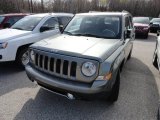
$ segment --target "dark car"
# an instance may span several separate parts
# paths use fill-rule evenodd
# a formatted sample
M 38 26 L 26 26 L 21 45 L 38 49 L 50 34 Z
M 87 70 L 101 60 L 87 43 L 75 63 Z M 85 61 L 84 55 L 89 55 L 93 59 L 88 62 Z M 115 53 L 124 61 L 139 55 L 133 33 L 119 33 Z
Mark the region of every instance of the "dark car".
M 20 13 L 16 14 L 15 13 L 13 14 L 6 14 L 0 15 L 0 29 L 6 28 L 10 28 L 12 25 L 25 16 L 29 14 L 24 14 Z
M 139 35 L 145 37 L 143 38 L 148 38 L 148 34 L 150 30 L 150 22 L 149 17 L 134 17 L 133 20 L 134 25 L 135 29 L 136 36 Z
M 153 18 L 150 22 L 150 32 L 155 32 L 156 33 L 159 29 L 160 31 L 160 18 Z

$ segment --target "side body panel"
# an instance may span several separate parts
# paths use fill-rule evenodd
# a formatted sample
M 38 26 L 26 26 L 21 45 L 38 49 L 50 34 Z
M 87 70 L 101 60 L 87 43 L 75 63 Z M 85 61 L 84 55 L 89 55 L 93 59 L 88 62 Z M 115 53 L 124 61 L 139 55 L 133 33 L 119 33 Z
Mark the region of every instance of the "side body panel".
M 44 22 L 48 20 L 51 17 L 46 17 L 42 19 L 42 20 L 36 27 L 32 32 L 31 34 L 21 37 L 13 39 L 9 41 L 8 40 L 8 44 L 7 48 L 0 50 L 0 53 L 3 57 L 0 61 L 13 61 L 15 60 L 18 48 L 24 45 L 31 44 L 39 41 L 44 39 L 55 35 L 60 34 L 60 33 L 59 29 L 57 29 L 46 31 L 41 33 L 39 30 L 41 26 L 42 26 Z

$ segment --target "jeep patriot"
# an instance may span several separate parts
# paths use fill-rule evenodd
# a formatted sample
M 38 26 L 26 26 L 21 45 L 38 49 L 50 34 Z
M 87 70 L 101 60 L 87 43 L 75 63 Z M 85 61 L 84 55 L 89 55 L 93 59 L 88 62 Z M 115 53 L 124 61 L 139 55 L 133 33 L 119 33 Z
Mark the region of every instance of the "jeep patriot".
M 135 35 L 132 20 L 132 16 L 127 12 L 94 12 L 92 13 L 84 13 L 75 15 L 74 17 L 65 28 L 62 34 L 46 39 L 45 39 L 30 46 L 29 51 L 30 62 L 26 66 L 26 72 L 28 76 L 31 81 L 36 83 L 46 89 L 55 93 L 66 97 L 70 99 L 76 99 L 83 98 L 81 99 L 95 98 L 108 100 L 109 102 L 113 102 L 117 101 L 119 92 L 120 82 L 120 73 L 126 61 L 130 59 L 132 51 L 133 45 L 133 40 L 135 39 Z

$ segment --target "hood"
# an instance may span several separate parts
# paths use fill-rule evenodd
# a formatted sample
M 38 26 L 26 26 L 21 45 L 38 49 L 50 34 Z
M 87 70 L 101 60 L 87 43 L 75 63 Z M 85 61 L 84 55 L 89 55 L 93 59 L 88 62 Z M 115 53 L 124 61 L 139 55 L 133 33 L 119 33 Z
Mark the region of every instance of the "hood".
M 0 30 L 0 42 L 2 42 L 3 40 L 3 42 L 13 39 L 27 35 L 31 33 L 31 31 L 27 31 L 14 29 L 4 29 Z
M 32 45 L 33 48 L 38 49 L 49 52 L 53 52 L 59 54 L 67 55 L 72 56 L 82 57 L 83 58 L 96 59 L 100 61 L 104 61 L 107 58 L 121 45 L 121 41 L 119 40 L 111 39 L 95 38 L 91 37 L 75 36 L 63 35 L 62 35 L 55 37 L 46 39 L 42 41 L 36 43 Z
M 156 24 L 160 25 L 160 22 L 153 22 L 154 25 L 158 25 Z
M 137 27 L 149 27 L 149 24 L 136 23 L 134 23 L 134 26 Z

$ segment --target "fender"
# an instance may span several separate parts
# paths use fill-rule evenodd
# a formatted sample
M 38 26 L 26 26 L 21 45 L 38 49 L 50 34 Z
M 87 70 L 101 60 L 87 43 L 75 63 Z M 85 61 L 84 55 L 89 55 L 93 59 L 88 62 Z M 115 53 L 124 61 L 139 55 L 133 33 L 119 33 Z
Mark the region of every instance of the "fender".
M 117 74 L 119 69 L 121 69 L 121 66 L 122 68 L 125 61 L 125 53 L 123 49 L 123 46 L 120 46 L 112 55 L 101 64 L 99 74 L 101 76 L 107 75 L 106 74 L 111 72 L 112 74 L 112 79 L 110 80 L 111 84 L 111 88 L 113 86 L 116 80 Z

